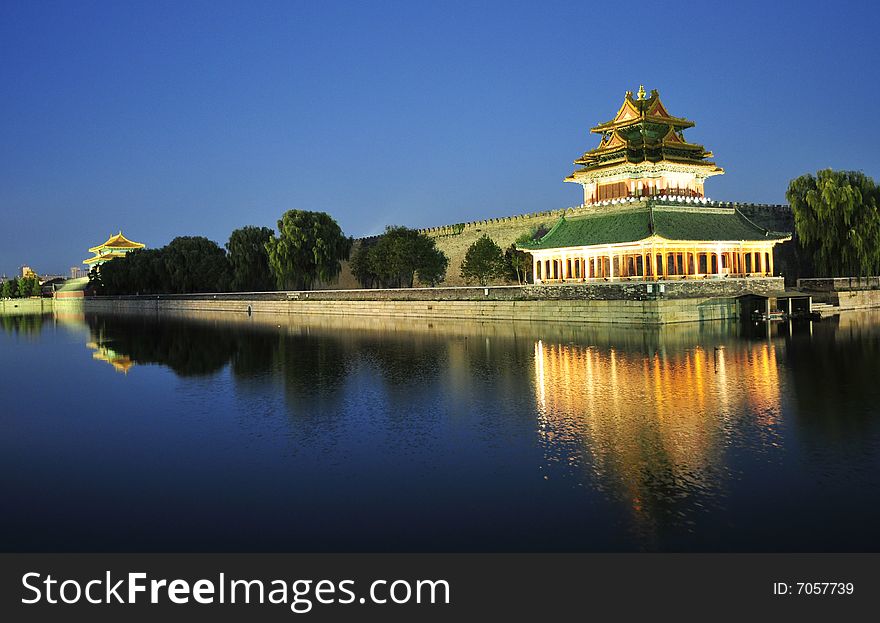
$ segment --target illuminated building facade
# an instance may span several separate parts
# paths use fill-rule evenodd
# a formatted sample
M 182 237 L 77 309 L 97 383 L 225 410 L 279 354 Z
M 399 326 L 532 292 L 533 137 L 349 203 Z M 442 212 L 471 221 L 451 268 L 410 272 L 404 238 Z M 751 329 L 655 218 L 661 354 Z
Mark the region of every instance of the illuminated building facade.
M 723 173 L 703 146 L 687 142 L 683 132 L 695 123 L 669 114 L 655 89 L 648 98 L 641 87 L 636 97 L 628 91 L 614 119 L 590 130 L 602 136 L 599 145 L 574 162 L 581 167 L 564 180 L 584 186 L 584 205 L 575 216 L 562 216 L 542 238 L 517 245 L 532 254 L 535 283 L 591 280 L 676 279 L 722 277 L 760 277 L 773 275 L 773 246 L 791 238 L 790 233 L 769 231 L 755 224 L 731 204 L 712 202 L 704 196 L 704 180 Z

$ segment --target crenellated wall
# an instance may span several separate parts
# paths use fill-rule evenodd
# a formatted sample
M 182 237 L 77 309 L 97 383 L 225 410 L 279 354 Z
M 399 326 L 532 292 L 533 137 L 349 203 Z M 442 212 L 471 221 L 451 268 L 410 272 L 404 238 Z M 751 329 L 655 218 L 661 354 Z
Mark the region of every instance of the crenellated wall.
M 504 250 L 524 233 L 530 233 L 542 225 L 549 228 L 563 215 L 574 216 L 607 209 L 606 205 L 592 204 L 468 222 L 422 229 L 421 231 L 436 240 L 437 247 L 445 253 L 450 260 L 444 285 L 452 286 L 465 285 L 465 280 L 460 277 L 461 264 L 468 248 L 483 235 L 488 235 Z M 767 204 L 746 204 L 727 202 L 712 202 L 719 207 L 735 207 L 758 225 L 767 229 L 790 232 L 795 229 L 790 206 Z M 796 245 L 793 241 L 777 246 L 774 257 L 777 272 L 795 279 L 799 273 L 797 268 Z M 344 262 L 338 281 L 326 285 L 325 289 L 351 289 L 361 287 L 351 274 L 348 263 Z M 356 240 L 354 245 L 359 245 L 361 240 Z

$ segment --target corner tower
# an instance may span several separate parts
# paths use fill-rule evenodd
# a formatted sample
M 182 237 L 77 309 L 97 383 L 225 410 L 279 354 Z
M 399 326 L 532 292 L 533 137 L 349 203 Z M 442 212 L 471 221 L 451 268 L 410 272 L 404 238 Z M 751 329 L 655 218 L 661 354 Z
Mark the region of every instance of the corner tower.
M 590 132 L 602 135 L 599 146 L 583 154 L 574 164 L 580 166 L 564 181 L 580 184 L 584 190 L 584 204 L 630 197 L 674 196 L 704 197 L 704 180 L 710 176 L 723 174 L 723 170 L 712 161 L 713 154 L 701 145 L 690 143 L 684 138 L 684 130 L 694 126 L 693 121 L 670 115 L 661 101 L 657 90 L 652 90 L 647 98 L 643 86 L 634 98 L 631 91 L 626 92 L 623 103 L 612 120 L 593 127 Z

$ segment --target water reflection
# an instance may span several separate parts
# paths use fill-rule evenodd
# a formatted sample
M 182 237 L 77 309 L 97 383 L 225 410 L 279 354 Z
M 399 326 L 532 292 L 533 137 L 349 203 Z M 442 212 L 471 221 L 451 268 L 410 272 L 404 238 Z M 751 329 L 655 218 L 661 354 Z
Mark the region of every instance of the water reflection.
M 657 328 L 578 325 L 217 314 L 151 315 L 68 317 L 62 322 L 87 326 L 93 357 L 128 374 L 117 382 L 134 383 L 142 365 L 162 365 L 178 376 L 189 411 L 205 402 L 199 437 L 213 434 L 214 419 L 234 415 L 228 448 L 206 456 L 215 470 L 237 465 L 238 495 L 254 500 L 256 531 L 296 549 L 340 547 L 340 529 L 351 535 L 347 549 L 726 549 L 741 541 L 746 549 L 810 549 L 797 527 L 804 516 L 818 522 L 834 511 L 816 503 L 823 481 L 841 492 L 849 486 L 877 487 L 878 424 L 873 406 L 880 397 L 873 376 L 880 363 L 880 319 L 853 315 L 817 325 L 761 325 L 756 331 L 731 323 L 684 324 Z M 274 481 L 293 492 L 290 502 L 253 496 Z M 877 515 L 876 503 L 858 509 L 855 496 L 837 501 L 837 507 Z M 797 489 L 803 495 L 784 503 L 766 500 Z M 307 513 L 294 502 L 305 490 L 313 503 Z M 252 550 L 261 537 L 250 534 L 241 547 Z M 209 452 L 202 443 L 185 460 Z M 863 538 L 853 531 L 833 538 Z
M 5 333 L 25 337 L 39 335 L 44 325 L 52 320 L 52 314 L 32 313 L 30 314 L 0 314 L 0 325 Z
M 758 428 L 765 443 L 774 443 L 780 411 L 779 380 L 775 346 L 771 343 L 747 350 L 727 347 L 722 343 L 706 345 L 698 344 L 682 350 L 625 351 L 615 347 L 603 349 L 588 345 L 548 343 L 539 340 L 535 345 L 535 399 L 547 460 L 590 471 L 599 488 L 618 498 L 632 510 L 633 529 L 641 540 L 655 541 L 659 524 L 692 529 L 701 510 L 719 505 L 731 470 L 724 456 L 738 430 Z

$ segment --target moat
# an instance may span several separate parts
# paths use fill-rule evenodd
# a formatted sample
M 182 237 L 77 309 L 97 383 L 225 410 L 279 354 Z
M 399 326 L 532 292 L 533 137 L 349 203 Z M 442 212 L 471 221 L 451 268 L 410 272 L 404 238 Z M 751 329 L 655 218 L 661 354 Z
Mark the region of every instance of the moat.
M 690 323 L 653 328 L 518 322 L 475 322 L 230 314 L 103 315 L 62 313 L 0 318 L 2 516 L 0 549 L 8 551 L 880 551 L 880 382 L 880 312 L 849 313 L 817 323 L 744 325 L 734 322 Z

